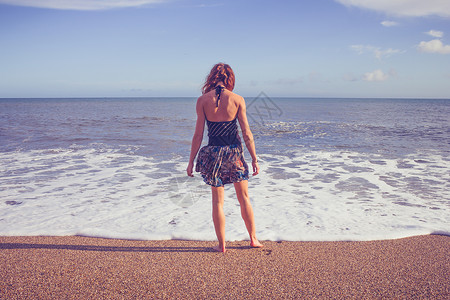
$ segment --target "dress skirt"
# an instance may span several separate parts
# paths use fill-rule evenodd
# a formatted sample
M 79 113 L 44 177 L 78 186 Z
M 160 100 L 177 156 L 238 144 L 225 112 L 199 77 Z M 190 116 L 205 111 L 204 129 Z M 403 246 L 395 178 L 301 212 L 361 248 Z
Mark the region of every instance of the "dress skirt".
M 205 146 L 201 148 L 198 154 L 196 165 L 196 172 L 200 172 L 206 184 L 217 187 L 222 186 L 225 184 L 239 182 L 243 180 L 248 180 L 249 176 L 248 166 L 244 159 L 242 145 L 238 144 L 233 145 L 219 146 Z

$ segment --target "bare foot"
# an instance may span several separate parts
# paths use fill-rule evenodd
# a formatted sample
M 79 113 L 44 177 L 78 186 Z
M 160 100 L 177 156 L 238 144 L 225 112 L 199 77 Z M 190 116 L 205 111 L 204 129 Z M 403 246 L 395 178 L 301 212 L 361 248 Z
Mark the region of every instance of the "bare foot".
M 250 246 L 254 248 L 259 248 L 263 247 L 263 243 L 262 245 L 258 240 L 254 239 L 256 240 L 251 241 Z
M 213 250 L 218 252 L 222 252 L 225 253 L 226 251 L 226 250 L 225 246 L 221 246 L 220 245 L 213 247 Z

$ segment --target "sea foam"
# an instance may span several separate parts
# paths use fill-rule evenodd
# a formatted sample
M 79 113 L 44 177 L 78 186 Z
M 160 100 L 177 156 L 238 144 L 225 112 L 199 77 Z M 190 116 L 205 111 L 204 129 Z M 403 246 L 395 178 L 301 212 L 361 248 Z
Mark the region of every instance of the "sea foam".
M 0 189 L 0 235 L 80 235 L 111 238 L 140 239 L 167 239 L 216 240 L 211 217 L 211 200 L 210 189 L 197 173 L 194 178 L 186 176 L 186 158 L 178 155 L 166 160 L 138 155 L 133 149 L 114 149 L 95 144 L 95 147 L 75 147 L 0 153 L 0 176 L 2 183 Z M 449 234 L 450 161 L 438 153 L 417 153 L 399 158 L 386 157 L 382 155 L 333 150 L 293 149 L 280 155 L 260 154 L 261 174 L 249 179 L 249 192 L 254 210 L 258 237 L 262 240 L 321 241 L 390 239 L 430 233 Z M 248 238 L 232 185 L 226 185 L 225 193 L 226 236 L 228 240 L 244 240 Z

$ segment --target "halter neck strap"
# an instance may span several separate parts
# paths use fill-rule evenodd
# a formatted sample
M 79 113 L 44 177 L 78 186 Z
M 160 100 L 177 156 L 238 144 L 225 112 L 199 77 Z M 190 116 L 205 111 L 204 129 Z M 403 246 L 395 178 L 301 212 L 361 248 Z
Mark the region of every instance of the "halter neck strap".
M 216 86 L 215 89 L 216 96 L 218 96 L 217 98 L 216 107 L 218 107 L 220 98 L 222 91 L 226 88 L 223 86 Z

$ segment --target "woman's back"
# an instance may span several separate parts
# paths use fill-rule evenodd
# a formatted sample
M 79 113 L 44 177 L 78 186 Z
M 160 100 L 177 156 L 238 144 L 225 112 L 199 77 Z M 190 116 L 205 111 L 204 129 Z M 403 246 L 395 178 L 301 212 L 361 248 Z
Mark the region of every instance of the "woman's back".
M 200 104 L 207 120 L 213 122 L 222 122 L 234 120 L 237 116 L 241 103 L 244 99 L 242 97 L 226 89 L 224 89 L 220 95 L 220 100 L 218 100 L 218 96 L 214 90 L 208 92 L 203 95 L 199 98 Z

